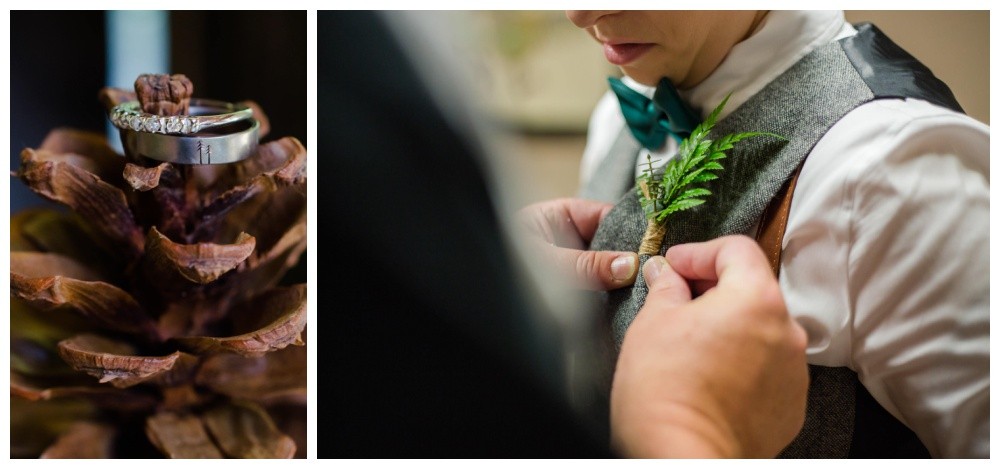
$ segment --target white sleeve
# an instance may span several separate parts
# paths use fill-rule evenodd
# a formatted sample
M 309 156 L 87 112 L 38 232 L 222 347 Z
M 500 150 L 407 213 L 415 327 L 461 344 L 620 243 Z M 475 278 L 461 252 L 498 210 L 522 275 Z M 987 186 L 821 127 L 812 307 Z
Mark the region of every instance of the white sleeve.
M 938 116 L 910 118 L 887 136 L 889 153 L 873 155 L 872 162 L 846 181 L 846 207 L 851 215 L 847 259 L 847 293 L 851 312 L 850 365 L 876 400 L 916 433 L 934 457 L 989 457 L 989 128 L 961 115 Z

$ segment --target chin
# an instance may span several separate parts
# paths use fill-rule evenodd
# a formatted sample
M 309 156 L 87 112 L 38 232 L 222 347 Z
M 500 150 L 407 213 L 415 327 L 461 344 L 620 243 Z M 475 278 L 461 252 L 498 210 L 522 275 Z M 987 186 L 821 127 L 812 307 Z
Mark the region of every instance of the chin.
M 663 75 L 641 71 L 631 70 L 626 67 L 619 67 L 623 74 L 641 84 L 648 86 L 655 87 Z

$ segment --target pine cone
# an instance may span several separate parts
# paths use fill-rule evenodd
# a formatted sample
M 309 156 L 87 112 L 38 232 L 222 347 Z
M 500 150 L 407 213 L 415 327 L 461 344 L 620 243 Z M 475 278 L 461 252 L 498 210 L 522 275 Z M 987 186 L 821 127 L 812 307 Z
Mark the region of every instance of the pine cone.
M 298 262 L 306 246 L 305 147 L 291 136 L 260 145 L 252 157 L 230 165 L 185 166 L 126 158 L 112 150 L 101 135 L 56 128 L 37 149 L 24 149 L 17 176 L 37 193 L 71 210 L 28 210 L 11 218 L 11 456 L 19 457 L 149 457 L 161 453 L 170 457 L 305 457 L 306 354 L 302 334 L 306 321 L 306 284 L 282 285 L 284 274 Z M 103 90 L 100 100 L 109 107 L 132 96 L 120 90 Z
M 134 86 L 143 111 L 147 113 L 161 115 L 183 115 L 188 114 L 191 95 L 193 94 L 193 84 L 185 75 L 181 74 L 168 75 L 164 74 L 142 74 L 137 79 Z

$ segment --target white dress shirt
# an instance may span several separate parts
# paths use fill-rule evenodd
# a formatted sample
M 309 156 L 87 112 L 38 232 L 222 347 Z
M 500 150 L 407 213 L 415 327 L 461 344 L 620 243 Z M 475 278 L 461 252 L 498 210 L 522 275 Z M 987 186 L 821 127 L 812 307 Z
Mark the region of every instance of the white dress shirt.
M 989 457 L 989 127 L 971 118 L 919 100 L 876 100 L 851 111 L 823 136 L 806 159 L 795 190 L 783 243 L 780 283 L 789 311 L 809 333 L 808 357 L 811 364 L 850 367 L 878 402 L 916 433 L 934 457 Z M 705 116 L 731 91 L 727 115 L 816 47 L 857 33 L 840 12 L 772 11 L 750 38 L 736 45 L 717 69 L 702 83 L 680 94 Z M 616 97 L 609 91 L 597 104 L 592 117 L 580 175 L 585 185 L 625 125 Z M 664 162 L 676 153 L 677 143 L 668 138 L 666 147 L 652 155 Z M 626 84 L 651 97 L 654 90 L 625 78 Z

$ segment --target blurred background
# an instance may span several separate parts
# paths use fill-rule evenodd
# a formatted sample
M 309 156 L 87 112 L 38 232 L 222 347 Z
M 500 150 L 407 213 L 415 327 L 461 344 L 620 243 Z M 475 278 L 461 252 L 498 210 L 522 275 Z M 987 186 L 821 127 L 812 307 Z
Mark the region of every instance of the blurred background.
M 483 88 L 481 94 L 486 97 L 485 105 L 493 117 L 520 137 L 520 147 L 511 154 L 520 170 L 527 170 L 539 184 L 526 197 L 535 200 L 574 195 L 577 190 L 580 158 L 584 147 L 587 122 L 592 108 L 607 88 L 606 76 L 617 75 L 617 69 L 606 62 L 599 46 L 584 32 L 568 21 L 562 11 L 463 12 L 468 18 L 468 31 L 482 49 L 481 62 L 475 66 L 475 79 Z M 871 22 L 927 66 L 953 90 L 959 102 L 970 116 L 989 125 L 989 11 L 846 11 L 845 16 L 850 23 Z

